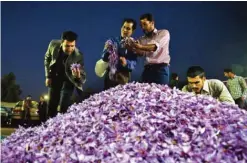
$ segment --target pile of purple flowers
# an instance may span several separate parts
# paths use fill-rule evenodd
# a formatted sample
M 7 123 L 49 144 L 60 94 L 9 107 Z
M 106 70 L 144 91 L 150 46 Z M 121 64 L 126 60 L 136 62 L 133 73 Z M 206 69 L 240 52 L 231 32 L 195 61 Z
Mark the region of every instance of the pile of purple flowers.
M 174 163 L 177 162 L 220 162 L 225 163 L 246 162 L 247 158 L 247 111 L 239 109 L 236 105 L 221 103 L 210 97 L 200 95 L 195 97 L 192 93 L 184 93 L 175 89 L 171 89 L 167 86 L 152 84 L 130 83 L 125 85 L 121 85 L 95 95 L 80 103 L 71 106 L 67 113 L 58 115 L 40 126 L 26 129 L 20 128 L 1 143 L 2 148 L 1 153 L 1 162 L 5 163 L 10 162 L 99 162 L 103 163 L 114 162 L 149 162 L 153 163 L 164 162 Z

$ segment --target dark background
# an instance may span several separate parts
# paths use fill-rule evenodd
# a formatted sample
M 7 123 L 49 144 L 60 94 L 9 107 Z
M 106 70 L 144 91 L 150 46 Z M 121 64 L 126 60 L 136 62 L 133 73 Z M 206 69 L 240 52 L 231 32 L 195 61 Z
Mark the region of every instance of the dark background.
M 109 37 L 120 35 L 120 31 L 122 19 L 126 17 L 130 17 L 138 20 L 138 27 L 133 37 L 138 37 L 143 34 L 139 26 L 139 16 L 144 13 L 149 12 L 154 15 L 157 29 L 169 29 L 171 37 L 170 45 L 171 65 L 171 72 L 177 72 L 181 80 L 186 81 L 186 69 L 192 65 L 201 65 L 205 70 L 208 78 L 216 78 L 222 80 L 226 80 L 223 75 L 223 68 L 230 67 L 234 69 L 238 75 L 247 76 L 247 2 L 1 2 L 1 9 L 2 20 L 1 25 L 1 55 L 2 59 L 1 61 L 2 75 L 6 74 L 10 72 L 14 72 L 23 92 L 22 97 L 31 94 L 34 99 L 38 99 L 39 95 L 47 92 L 47 88 L 44 85 L 44 66 L 43 62 L 45 53 L 51 39 L 59 39 L 62 32 L 66 30 L 72 30 L 78 33 L 79 37 L 77 45 L 84 54 L 87 77 L 85 88 L 91 88 L 98 91 L 102 90 L 103 86 L 103 79 L 98 78 L 94 72 L 94 67 L 97 60 L 100 59 L 104 43 Z M 139 59 L 136 69 L 133 73 L 133 80 L 138 80 L 143 69 L 143 59 Z

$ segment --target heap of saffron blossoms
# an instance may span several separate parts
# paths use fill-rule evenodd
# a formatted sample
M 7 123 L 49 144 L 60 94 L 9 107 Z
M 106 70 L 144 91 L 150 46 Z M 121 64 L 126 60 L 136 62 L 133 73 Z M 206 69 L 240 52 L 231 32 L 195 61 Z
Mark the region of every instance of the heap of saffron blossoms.
M 2 141 L 1 158 L 1 162 L 5 163 L 22 162 L 35 162 L 39 163 L 52 162 L 81 162 L 124 163 L 128 162 L 155 163 L 162 162 L 173 163 L 177 162 L 186 163 L 213 162 L 232 163 L 237 162 L 244 163 L 247 159 L 247 111 L 239 109 L 236 105 L 221 103 L 211 97 L 203 96 L 195 96 L 190 93 L 184 93 L 175 89 L 171 89 L 167 86 L 152 84 L 130 83 L 128 84 L 119 86 L 92 96 L 81 103 L 72 105 L 66 114 L 59 114 L 42 125 L 34 128 L 19 128 L 11 135 Z

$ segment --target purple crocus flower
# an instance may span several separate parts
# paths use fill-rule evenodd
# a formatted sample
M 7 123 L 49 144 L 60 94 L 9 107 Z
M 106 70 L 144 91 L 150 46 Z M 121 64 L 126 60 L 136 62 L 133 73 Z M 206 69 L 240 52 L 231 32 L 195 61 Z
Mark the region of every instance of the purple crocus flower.
M 111 40 L 107 40 L 106 42 L 106 46 L 107 50 L 110 55 L 109 56 L 109 69 L 110 67 L 109 75 L 110 79 L 113 79 L 113 75 L 116 73 L 117 69 L 118 59 L 119 59 L 117 51 L 118 51 L 117 44 Z
M 39 126 L 27 129 L 20 127 L 13 133 L 1 141 L 1 162 L 5 163 L 22 162 L 98 162 L 106 163 L 111 162 L 121 163 L 128 162 L 172 162 L 176 163 L 193 162 L 222 162 L 227 163 L 246 162 L 247 158 L 247 111 L 239 109 L 237 105 L 222 103 L 211 97 L 200 95 L 196 96 L 191 93 L 185 93 L 175 89 L 170 89 L 167 85 L 163 85 L 142 83 L 129 83 L 125 85 L 120 85 L 92 96 L 78 104 L 70 106 L 67 113 L 58 115 Z

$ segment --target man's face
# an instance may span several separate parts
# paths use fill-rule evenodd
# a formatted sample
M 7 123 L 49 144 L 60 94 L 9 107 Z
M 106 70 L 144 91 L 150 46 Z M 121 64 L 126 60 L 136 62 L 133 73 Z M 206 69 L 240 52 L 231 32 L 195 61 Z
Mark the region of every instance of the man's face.
M 70 41 L 64 40 L 62 43 L 62 48 L 63 52 L 69 55 L 70 55 L 74 52 L 76 43 L 76 41 Z
M 228 78 L 230 77 L 229 74 L 230 73 L 224 72 L 224 76 Z
M 121 28 L 121 36 L 124 37 L 130 37 L 133 33 L 133 23 L 124 22 L 123 26 Z
M 146 33 L 151 32 L 154 28 L 154 21 L 148 21 L 145 17 L 145 19 L 140 20 L 140 25 L 144 33 Z
M 205 77 L 196 76 L 197 77 L 191 78 L 192 77 L 187 77 L 188 82 L 189 86 L 192 90 L 194 92 L 197 94 L 199 94 L 201 91 L 204 85 L 205 79 L 206 81 Z

